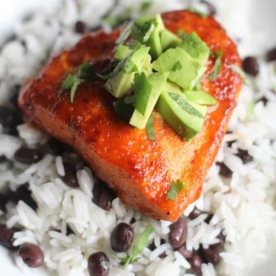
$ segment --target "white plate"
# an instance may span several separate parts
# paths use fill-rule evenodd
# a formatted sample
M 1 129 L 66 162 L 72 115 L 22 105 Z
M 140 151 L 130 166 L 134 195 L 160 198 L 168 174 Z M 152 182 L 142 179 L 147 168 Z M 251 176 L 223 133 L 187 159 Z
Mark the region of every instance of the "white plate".
M 225 0 L 221 1 L 215 0 L 220 5 L 227 5 L 231 6 L 231 12 L 221 15 L 228 18 L 228 24 L 232 24 L 235 19 L 235 8 L 238 8 L 242 4 L 248 4 L 248 14 L 246 16 L 252 31 L 251 44 L 252 42 L 251 52 L 246 54 L 260 54 L 261 50 L 264 51 L 276 45 L 276 32 L 275 34 L 276 18 L 275 14 L 276 6 L 276 0 L 265 0 L 261 1 L 257 0 Z M 0 34 L 1 32 L 0 41 L 4 38 L 3 33 L 8 34 L 14 25 L 15 21 L 31 11 L 36 9 L 39 5 L 44 4 L 50 5 L 57 4 L 58 0 L 10 0 L 8 1 L 0 0 Z M 0 265 L 1 269 L 0 276 L 54 276 L 52 273 L 50 274 L 41 269 L 33 269 L 30 273 L 24 274 L 18 269 L 9 253 L 4 249 L 0 247 Z M 275 267 L 276 252 L 272 255 L 270 260 L 260 267 L 254 268 L 248 276 L 276 276 Z M 254 40 L 257 39 L 263 42 L 262 49 L 254 47 Z M 242 28 L 244 26 L 238 26 Z

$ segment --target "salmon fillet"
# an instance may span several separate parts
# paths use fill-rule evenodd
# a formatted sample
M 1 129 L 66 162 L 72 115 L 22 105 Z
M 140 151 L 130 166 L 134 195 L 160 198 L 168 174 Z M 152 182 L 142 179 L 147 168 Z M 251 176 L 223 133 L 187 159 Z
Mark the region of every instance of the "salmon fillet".
M 182 214 L 186 207 L 200 196 L 203 183 L 209 168 L 213 162 L 224 136 L 231 113 L 236 104 L 236 100 L 242 84 L 242 78 L 230 68 L 233 64 L 240 66 L 241 61 L 235 45 L 227 35 L 222 27 L 211 17 L 204 19 L 198 15 L 187 11 L 178 11 L 162 14 L 166 28 L 175 33 L 181 28 L 185 33 L 194 32 L 214 51 L 223 50 L 221 74 L 212 82 L 208 77 L 213 71 L 216 57 L 210 57 L 207 65 L 208 69 L 201 82 L 203 89 L 217 99 L 217 104 L 209 108 L 202 130 L 192 141 L 186 142 L 174 132 L 158 113 L 154 111 L 154 126 L 156 141 L 149 140 L 145 129 L 135 129 L 120 119 L 114 110 L 113 103 L 115 99 L 104 89 L 104 81 L 99 79 L 82 83 L 78 87 L 73 104 L 69 102 L 70 92 L 61 90 L 61 85 L 67 74 L 77 72 L 79 66 L 85 62 L 93 62 L 105 66 L 103 60 L 113 59 L 113 50 L 115 42 L 122 30 L 116 29 L 111 34 L 107 34 L 102 31 L 92 34 L 85 35 L 73 49 L 63 52 L 58 56 L 52 59 L 40 75 L 24 87 L 20 92 L 19 104 L 22 110 L 39 126 L 51 135 L 73 147 L 90 166 L 97 176 L 105 182 L 115 191 L 122 201 L 145 214 L 157 219 L 174 221 Z M 172 182 L 178 179 L 183 182 L 184 188 L 173 201 L 166 198 Z

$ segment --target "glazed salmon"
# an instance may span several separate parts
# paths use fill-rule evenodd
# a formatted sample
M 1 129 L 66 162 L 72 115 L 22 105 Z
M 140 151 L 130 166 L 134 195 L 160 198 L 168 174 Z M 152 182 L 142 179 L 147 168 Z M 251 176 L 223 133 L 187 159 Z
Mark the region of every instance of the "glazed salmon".
M 194 32 L 210 47 L 212 52 L 222 50 L 222 69 L 218 77 L 212 82 L 208 77 L 214 70 L 215 57 L 210 57 L 207 65 L 208 69 L 201 82 L 203 89 L 217 99 L 217 104 L 209 108 L 202 131 L 190 142 L 186 142 L 173 131 L 158 113 L 154 110 L 154 126 L 156 141 L 149 140 L 145 129 L 141 130 L 132 127 L 120 119 L 114 109 L 113 104 L 115 100 L 104 88 L 104 81 L 99 79 L 82 83 L 78 86 L 73 105 L 70 101 L 70 93 L 61 89 L 61 85 L 67 74 L 77 72 L 79 66 L 85 62 L 91 62 L 105 66 L 106 61 L 113 58 L 113 48 L 121 30 L 114 30 L 111 34 L 107 34 L 102 31 L 92 34 L 85 35 L 73 49 L 63 52 L 58 56 L 52 59 L 40 75 L 23 88 L 20 94 L 19 103 L 22 110 L 41 128 L 58 139 L 72 146 L 92 168 L 96 175 L 110 186 L 125 203 L 146 214 L 156 219 L 175 221 L 183 212 L 188 205 L 193 202 L 200 196 L 204 180 L 221 144 L 232 111 L 236 105 L 236 100 L 242 84 L 242 78 L 230 68 L 233 64 L 240 66 L 241 61 L 235 45 L 227 35 L 222 27 L 211 17 L 205 19 L 196 14 L 184 11 L 166 13 L 162 15 L 166 27 L 175 33 L 181 28 L 185 33 Z M 174 200 L 167 199 L 167 194 L 170 189 L 172 181 L 179 180 L 183 181 L 184 187 Z

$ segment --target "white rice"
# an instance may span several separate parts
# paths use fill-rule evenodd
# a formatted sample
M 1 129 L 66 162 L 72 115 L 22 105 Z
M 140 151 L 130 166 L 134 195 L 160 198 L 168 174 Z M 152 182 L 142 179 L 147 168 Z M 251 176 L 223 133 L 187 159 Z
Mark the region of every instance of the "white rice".
M 33 197 L 38 205 L 37 213 L 22 201 L 15 206 L 11 203 L 5 218 L 1 220 L 11 227 L 17 224 L 23 226 L 26 230 L 16 233 L 14 245 L 19 245 L 25 242 L 35 242 L 43 248 L 45 255 L 45 267 L 51 275 L 87 276 L 87 260 L 90 254 L 97 251 L 104 251 L 109 257 L 111 264 L 110 276 L 161 276 L 165 275 L 180 276 L 193 276 L 188 272 L 191 264 L 178 252 L 174 252 L 168 241 L 169 222 L 153 220 L 126 206 L 117 198 L 113 200 L 111 210 L 107 212 L 101 209 L 91 201 L 93 187 L 96 180 L 89 168 L 80 166 L 77 173 L 80 189 L 71 189 L 63 183 L 62 178 L 65 174 L 63 163 L 68 156 L 55 157 L 48 154 L 38 163 L 28 166 L 15 162 L 12 169 L 0 165 L 0 189 L 6 189 L 8 185 L 14 190 L 24 183 L 29 182 Z M 188 216 L 195 206 L 200 209 L 215 214 L 208 225 L 205 221 L 207 215 L 203 214 L 188 222 L 188 237 L 186 246 L 188 250 L 198 250 L 201 244 L 205 249 L 219 241 L 217 237 L 222 231 L 226 236 L 226 245 L 222 252 L 220 265 L 216 269 L 210 264 L 203 264 L 201 268 L 203 276 L 227 275 L 244 276 L 252 268 L 269 259 L 270 245 L 275 244 L 275 205 L 276 187 L 275 183 L 276 153 L 276 97 L 270 90 L 276 83 L 276 78 L 272 66 L 265 63 L 262 57 L 265 49 L 260 41 L 260 48 L 255 50 L 260 62 L 260 74 L 253 82 L 255 89 L 244 86 L 229 126 L 232 133 L 225 136 L 223 145 L 217 156 L 217 161 L 225 163 L 234 173 L 231 179 L 225 179 L 218 174 L 219 169 L 215 164 L 210 168 L 201 198 L 195 203 L 188 207 L 184 214 Z M 25 47 L 19 40 L 8 42 L 0 53 L 0 104 L 6 104 L 10 96 L 10 91 L 15 84 L 22 84 L 29 78 L 36 75 L 44 63 L 48 52 L 52 56 L 73 45 L 80 39 L 80 35 L 75 33 L 73 29 L 76 21 L 81 19 L 91 27 L 97 26 L 100 19 L 112 5 L 114 1 L 85 0 L 67 0 L 60 6 L 39 10 L 30 20 L 15 25 L 15 34 L 25 43 Z M 147 226 L 151 225 L 155 230 L 150 236 L 149 243 L 154 242 L 156 249 L 152 251 L 146 248 L 138 261 L 125 267 L 121 266 L 111 250 L 109 238 L 112 230 L 121 221 L 128 223 L 134 218 L 135 242 Z M 225 1 L 213 0 L 219 10 L 218 17 L 234 40 L 243 37 L 239 47 L 242 54 L 247 54 L 248 46 L 253 36 L 248 24 L 248 8 L 251 0 L 235 1 L 229 0 Z M 18 126 L 19 138 L 0 133 L 0 153 L 13 162 L 14 153 L 23 143 L 36 148 L 46 143 L 48 136 L 29 123 Z M 154 0 L 152 7 L 145 13 L 150 14 L 163 11 L 184 8 L 189 1 L 172 0 L 168 1 Z M 133 1 L 121 0 L 113 11 L 114 15 L 131 6 L 135 17 L 140 16 L 138 11 L 142 1 Z M 236 155 L 238 148 L 247 150 L 254 159 L 245 165 Z M 266 106 L 259 101 L 252 110 L 252 114 L 248 114 L 248 105 L 264 95 L 269 101 Z M 28 276 L 30 272 L 19 257 L 15 257 L 16 263 Z M 67 223 L 75 234 L 66 236 Z M 230 148 L 226 142 L 236 140 Z M 81 164 L 80 159 L 73 155 L 74 160 Z M 163 252 L 167 255 L 164 259 L 159 257 Z M 194 3 L 196 7 L 203 8 L 200 4 Z M 166 242 L 161 244 L 163 238 Z M 108 26 L 102 26 L 108 30 Z

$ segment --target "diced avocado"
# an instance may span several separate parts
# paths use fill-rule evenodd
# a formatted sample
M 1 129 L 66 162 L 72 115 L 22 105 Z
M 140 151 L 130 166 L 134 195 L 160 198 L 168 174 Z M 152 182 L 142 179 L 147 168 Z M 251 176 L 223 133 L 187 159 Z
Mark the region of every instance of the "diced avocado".
M 134 78 L 135 73 L 137 72 L 141 72 L 142 69 L 145 62 L 148 58 L 149 47 L 145 47 L 139 49 L 135 51 L 129 59 L 125 58 L 125 63 L 123 64 L 124 66 L 115 76 L 111 78 L 106 82 L 105 87 L 111 94 L 117 98 L 119 98 L 125 95 L 130 93 L 132 90 L 132 85 Z
M 162 91 L 163 91 L 163 87 L 166 82 L 168 77 L 168 73 L 153 73 L 147 77 L 144 73 L 136 74 L 134 83 L 133 88 L 135 95 L 135 109 L 133 114 L 130 120 L 130 125 L 141 129 L 145 128 L 147 122 Z
M 198 61 L 203 65 L 205 65 L 208 60 L 210 52 L 210 51 L 207 45 L 198 37 L 196 33 L 192 32 L 194 33 L 190 33 L 185 36 L 184 35 L 183 42 L 178 46 L 181 48 L 186 51 L 189 55 Z
M 182 92 L 180 88 L 177 84 L 173 83 L 174 82 L 167 81 L 164 86 L 163 90 L 169 92 L 177 93 L 178 94 L 182 94 Z
M 212 105 L 216 104 L 217 101 L 216 100 L 214 97 L 202 90 L 198 90 L 200 91 L 184 91 L 183 93 L 187 98 L 189 100 L 193 102 L 194 103 L 202 105 Z
M 160 31 L 160 38 L 162 49 L 163 52 L 170 48 L 174 48 L 178 46 L 182 41 L 180 38 L 173 33 L 168 30 L 169 29 L 165 29 Z
M 122 44 L 120 44 L 117 49 L 114 56 L 115 60 L 120 61 L 122 61 L 131 51 L 132 50 L 128 47 Z
M 203 75 L 206 70 L 206 67 L 202 66 L 202 64 L 194 59 L 186 52 L 182 48 L 176 47 L 178 48 L 173 48 L 168 50 L 161 55 L 160 55 L 158 59 L 152 63 L 152 68 L 159 72 L 163 73 L 165 72 L 169 72 L 169 80 L 176 83 L 184 89 L 187 90 L 192 90 L 197 83 Z
M 160 96 L 156 105 L 156 109 L 173 130 L 186 141 L 191 140 L 195 135 L 201 131 L 207 109 L 206 107 L 191 103 L 179 94 L 167 92 L 162 92 Z
M 149 39 L 147 43 L 147 44 L 150 48 L 150 53 L 153 58 L 153 59 L 157 59 L 162 53 L 162 47 L 160 37 L 158 30 L 155 29 Z
M 164 30 L 165 28 L 163 21 L 160 15 L 161 14 L 158 14 L 154 16 L 149 16 L 140 18 L 135 21 L 133 26 L 132 33 L 133 39 L 140 41 L 140 42 L 145 44 L 150 47 L 150 53 L 154 60 L 155 59 L 162 53 L 162 47 L 160 38 L 160 34 L 161 30 Z

